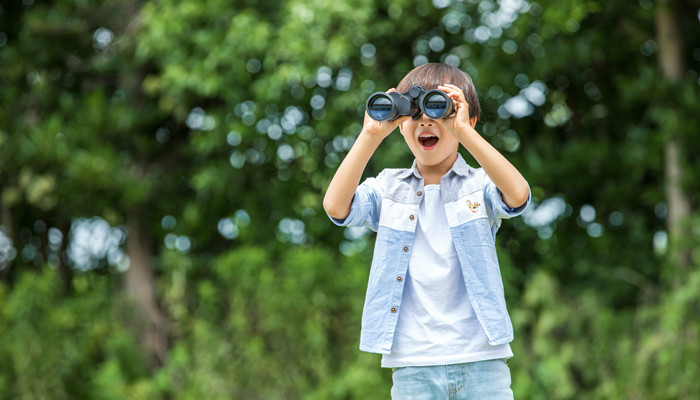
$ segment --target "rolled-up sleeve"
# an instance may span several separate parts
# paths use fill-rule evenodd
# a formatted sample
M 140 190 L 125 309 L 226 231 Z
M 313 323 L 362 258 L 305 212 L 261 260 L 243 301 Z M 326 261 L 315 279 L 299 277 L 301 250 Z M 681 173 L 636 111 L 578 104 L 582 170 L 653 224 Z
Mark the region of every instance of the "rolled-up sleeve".
M 529 193 L 527 201 L 521 206 L 514 208 L 508 206 L 503 200 L 502 193 L 488 175 L 484 173 L 484 184 L 485 200 L 493 212 L 494 216 L 499 219 L 508 219 L 519 215 L 526 209 L 530 202 L 531 198 L 531 193 Z
M 352 203 L 350 213 L 345 219 L 339 219 L 329 216 L 332 222 L 340 226 L 354 227 L 361 226 L 366 226 L 374 231 L 377 231 L 381 207 L 382 191 L 380 182 L 381 176 L 374 178 L 368 178 L 356 188 Z

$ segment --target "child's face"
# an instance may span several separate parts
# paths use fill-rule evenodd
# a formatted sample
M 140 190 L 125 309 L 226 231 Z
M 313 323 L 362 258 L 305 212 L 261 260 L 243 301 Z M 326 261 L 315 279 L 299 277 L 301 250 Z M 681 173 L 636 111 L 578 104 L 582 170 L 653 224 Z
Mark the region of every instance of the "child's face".
M 459 142 L 455 136 L 447 131 L 440 120 L 434 120 L 429 118 L 422 114 L 420 118 L 416 120 L 412 119 L 402 123 L 399 127 L 404 138 L 416 159 L 419 166 L 432 167 L 445 165 L 449 169 L 454 161 L 459 146 Z

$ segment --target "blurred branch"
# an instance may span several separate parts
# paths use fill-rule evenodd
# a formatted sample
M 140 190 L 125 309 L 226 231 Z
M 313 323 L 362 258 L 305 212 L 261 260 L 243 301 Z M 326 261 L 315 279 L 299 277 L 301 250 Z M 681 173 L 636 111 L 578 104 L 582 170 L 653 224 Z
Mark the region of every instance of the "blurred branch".
M 669 237 L 671 260 L 677 264 L 681 270 L 685 270 L 690 264 L 691 256 L 689 251 L 678 245 L 679 239 L 687 235 L 687 230 L 682 223 L 690 217 L 690 200 L 681 185 L 683 180 L 683 170 L 679 149 L 683 144 L 678 142 L 675 133 L 677 127 L 668 125 L 661 128 L 667 130 L 668 137 L 664 150 L 664 164 L 666 183 L 666 201 L 668 209 L 667 226 Z M 682 53 L 682 38 L 674 0 L 660 0 L 657 5 L 656 16 L 656 23 L 658 50 L 658 61 L 665 80 L 672 84 L 676 84 L 682 80 L 685 69 Z
M 141 344 L 147 352 L 148 358 L 152 367 L 162 366 L 166 362 L 167 350 L 167 321 L 156 300 L 155 287 L 155 281 L 151 266 L 150 242 L 147 238 L 148 234 L 142 230 L 140 223 L 141 215 L 131 212 L 127 217 L 128 234 L 127 241 L 127 249 L 131 265 L 125 274 L 125 288 L 128 296 L 134 301 L 136 309 L 138 326 L 141 336 Z
M 13 226 L 11 213 L 10 209 L 3 200 L 3 195 L 4 191 L 0 190 L 0 226 L 3 226 L 5 229 L 5 233 L 14 243 L 13 236 Z M 0 280 L 5 281 L 8 277 L 10 271 L 12 267 L 12 263 L 9 261 L 5 268 L 0 269 Z
M 658 285 L 644 275 L 627 267 L 616 267 L 613 272 L 615 277 L 642 290 L 643 303 L 650 304 L 657 298 L 658 292 Z

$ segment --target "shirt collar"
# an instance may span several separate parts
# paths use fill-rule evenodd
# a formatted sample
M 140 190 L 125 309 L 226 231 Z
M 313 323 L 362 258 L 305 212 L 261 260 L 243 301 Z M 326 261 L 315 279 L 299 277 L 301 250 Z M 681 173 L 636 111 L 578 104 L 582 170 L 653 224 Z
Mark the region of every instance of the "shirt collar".
M 456 175 L 467 176 L 471 168 L 465 161 L 460 153 L 457 153 L 457 158 L 451 168 L 446 175 L 453 171 Z M 423 179 L 419 172 L 417 168 L 417 163 L 415 159 L 414 160 L 412 166 L 408 169 L 403 170 L 398 177 L 402 179 L 412 175 L 419 179 Z
M 458 156 L 456 160 L 451 169 L 451 171 L 454 171 L 457 175 L 466 176 L 468 175 L 471 168 L 466 162 L 463 158 L 461 154 L 458 153 Z

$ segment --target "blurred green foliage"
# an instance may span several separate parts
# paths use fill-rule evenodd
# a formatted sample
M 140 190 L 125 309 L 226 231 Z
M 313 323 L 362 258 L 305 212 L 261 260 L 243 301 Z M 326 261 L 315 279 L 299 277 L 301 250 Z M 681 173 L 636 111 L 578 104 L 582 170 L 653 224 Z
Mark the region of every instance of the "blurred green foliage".
M 472 74 L 484 109 L 477 129 L 521 170 L 532 186 L 533 202 L 529 212 L 501 227 L 498 244 L 508 303 L 516 330 L 511 367 L 515 397 L 530 399 L 700 399 L 700 272 L 700 215 L 693 213 L 687 238 L 667 237 L 663 143 L 672 138 L 680 142 L 684 188 L 695 210 L 700 202 L 700 116 L 698 4 L 688 1 L 676 3 L 685 74 L 681 82 L 667 83 L 659 69 L 654 23 L 657 9 L 652 1 L 418 1 L 406 0 L 172 1 L 13 1 L 0 6 L 0 373 L 0 399 L 181 399 L 388 399 L 391 372 L 380 369 L 378 356 L 358 351 L 359 325 L 374 237 L 366 231 L 335 228 L 320 207 L 324 188 L 361 127 L 364 101 L 371 92 L 388 89 L 418 63 L 447 62 Z M 167 359 L 154 366 L 139 331 L 142 324 L 124 278 L 135 255 L 125 239 L 139 233 L 155 280 L 151 289 L 167 321 Z M 410 166 L 411 156 L 399 134 L 388 138 L 366 168 L 369 176 L 386 167 Z M 669 259 L 669 244 L 690 250 L 691 267 L 680 268 Z

